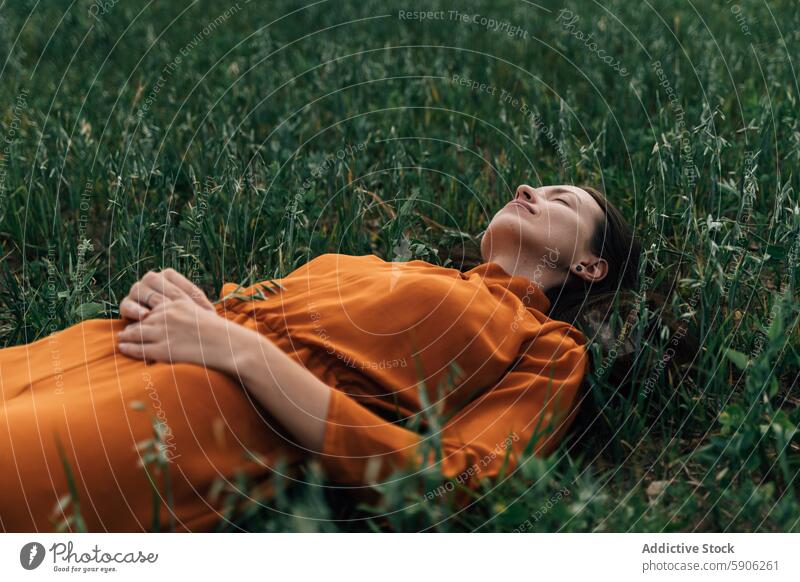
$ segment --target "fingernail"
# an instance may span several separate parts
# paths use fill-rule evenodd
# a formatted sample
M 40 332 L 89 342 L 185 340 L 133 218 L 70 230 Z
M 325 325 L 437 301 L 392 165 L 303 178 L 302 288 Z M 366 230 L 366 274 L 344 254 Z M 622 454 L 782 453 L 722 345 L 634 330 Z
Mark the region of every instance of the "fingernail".
M 121 351 L 127 351 L 129 344 L 125 343 L 120 343 L 118 346 Z

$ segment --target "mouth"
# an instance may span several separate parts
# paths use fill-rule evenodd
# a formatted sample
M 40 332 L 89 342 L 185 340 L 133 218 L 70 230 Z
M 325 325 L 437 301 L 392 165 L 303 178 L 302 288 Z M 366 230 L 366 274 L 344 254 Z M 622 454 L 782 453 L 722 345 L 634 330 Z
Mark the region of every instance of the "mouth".
M 519 206 L 523 208 L 532 214 L 535 214 L 533 209 L 527 204 L 517 199 L 515 199 L 511 201 L 505 206 L 509 206 L 514 205 Z

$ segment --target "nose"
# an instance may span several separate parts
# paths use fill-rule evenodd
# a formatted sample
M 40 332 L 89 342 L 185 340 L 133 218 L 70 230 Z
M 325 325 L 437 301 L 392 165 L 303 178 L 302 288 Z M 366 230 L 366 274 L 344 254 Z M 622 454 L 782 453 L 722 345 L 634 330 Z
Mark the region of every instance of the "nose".
M 522 201 L 532 205 L 535 205 L 539 196 L 538 192 L 533 188 L 527 184 L 519 185 L 516 191 L 515 198 Z

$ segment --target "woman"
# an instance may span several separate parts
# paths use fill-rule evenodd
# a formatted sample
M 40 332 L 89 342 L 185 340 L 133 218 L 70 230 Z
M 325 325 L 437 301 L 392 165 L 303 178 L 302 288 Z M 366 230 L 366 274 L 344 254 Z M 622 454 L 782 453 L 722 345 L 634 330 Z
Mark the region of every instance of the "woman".
M 242 474 L 270 493 L 270 476 L 280 459 L 290 473 L 311 456 L 318 458 L 330 480 L 366 489 L 397 471 L 437 463 L 431 441 L 441 441 L 441 474 L 472 487 L 501 473 L 512 476 L 525 449 L 545 456 L 557 446 L 573 419 L 587 364 L 586 336 L 568 323 L 547 317 L 555 307 L 566 311 L 595 292 L 636 286 L 639 246 L 618 211 L 598 192 L 585 186 L 521 187 L 491 221 L 481 241 L 482 264 L 463 273 L 421 261 L 387 262 L 375 256 L 321 255 L 297 269 L 262 296 L 259 284 L 240 291 L 234 283 L 224 284 L 216 306 L 182 275 L 170 269 L 144 275 L 120 304 L 121 319 L 91 319 L 33 343 L 0 350 L 0 388 L 5 409 L 0 419 L 0 520 L 5 531 L 50 531 L 60 519 L 74 524 L 76 504 L 68 505 L 71 476 L 80 514 L 89 531 L 142 531 L 152 526 L 154 484 L 162 497 L 158 527 L 187 531 L 212 530 L 220 518 L 219 496 L 211 490 L 217 480 L 232 484 Z M 147 464 L 154 459 L 166 467 L 157 481 Z M 145 453 L 156 427 L 158 439 Z

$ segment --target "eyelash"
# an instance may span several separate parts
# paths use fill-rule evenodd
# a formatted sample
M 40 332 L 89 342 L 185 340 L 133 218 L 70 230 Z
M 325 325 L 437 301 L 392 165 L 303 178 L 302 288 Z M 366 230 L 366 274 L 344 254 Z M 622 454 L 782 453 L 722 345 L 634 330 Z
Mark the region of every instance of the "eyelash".
M 570 205 L 564 200 L 562 199 L 555 199 L 555 200 L 563 203 L 568 206 Z

